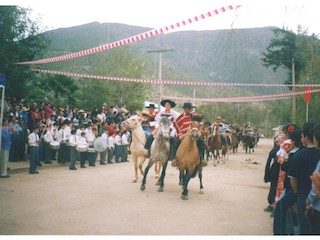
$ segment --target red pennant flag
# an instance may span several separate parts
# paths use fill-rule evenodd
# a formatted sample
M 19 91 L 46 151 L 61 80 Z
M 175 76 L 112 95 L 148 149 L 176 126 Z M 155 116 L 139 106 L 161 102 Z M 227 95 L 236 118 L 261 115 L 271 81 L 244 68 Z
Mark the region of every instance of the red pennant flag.
M 309 104 L 310 102 L 310 92 L 307 92 L 307 94 L 306 92 L 304 96 L 305 102 Z M 306 84 L 306 90 L 304 91 L 311 91 L 311 86 L 309 85 L 309 81 L 307 81 Z

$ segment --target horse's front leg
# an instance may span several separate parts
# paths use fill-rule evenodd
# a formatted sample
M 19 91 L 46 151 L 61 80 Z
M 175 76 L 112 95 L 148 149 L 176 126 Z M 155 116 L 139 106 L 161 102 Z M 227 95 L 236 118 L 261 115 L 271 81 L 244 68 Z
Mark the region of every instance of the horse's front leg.
M 141 161 L 139 163 L 139 167 L 141 175 L 144 175 L 144 172 L 142 168 L 144 163 L 146 159 L 145 157 L 141 157 Z
M 140 189 L 141 191 L 145 190 L 145 187 L 147 175 L 149 170 L 152 166 L 154 162 L 153 161 L 150 157 L 149 162 L 146 168 L 145 167 L 144 175 Z
M 203 194 L 204 193 L 203 189 L 202 178 L 202 167 L 199 167 L 199 171 L 198 174 L 200 182 L 200 194 Z
M 158 182 L 160 186 L 158 190 L 158 192 L 163 192 L 164 184 L 164 180 L 166 172 L 166 169 L 168 164 L 168 160 L 166 160 L 163 164 L 162 168 L 162 172 L 160 177 L 158 181 Z
M 183 181 L 183 191 L 181 195 L 181 199 L 186 200 L 188 200 L 188 189 L 187 189 L 189 181 L 190 181 L 190 175 L 188 171 L 187 170 L 185 174 L 184 172 Z
M 132 156 L 134 157 L 132 157 L 134 163 L 135 177 L 133 181 L 133 183 L 137 182 L 138 180 L 138 161 L 137 157 Z

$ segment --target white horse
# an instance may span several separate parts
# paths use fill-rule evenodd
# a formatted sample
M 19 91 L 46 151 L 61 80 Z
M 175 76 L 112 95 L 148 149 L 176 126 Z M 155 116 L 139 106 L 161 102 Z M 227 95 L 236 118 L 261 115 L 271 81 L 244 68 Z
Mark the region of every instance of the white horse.
M 145 168 L 144 177 L 141 185 L 140 190 L 145 190 L 145 187 L 147 175 L 149 170 L 152 166 L 154 163 L 159 162 L 161 163 L 163 167 L 160 179 L 158 181 L 157 185 L 160 185 L 158 191 L 161 192 L 163 191 L 164 183 L 164 179 L 167 166 L 170 155 L 170 122 L 168 118 L 166 117 L 161 117 L 159 127 L 154 131 L 156 131 L 154 135 L 154 140 L 151 146 L 151 152 L 150 150 L 151 155 L 147 167 Z
M 132 132 L 132 142 L 130 148 L 132 158 L 134 163 L 135 175 L 133 182 L 137 182 L 138 180 L 138 167 L 139 167 L 141 174 L 144 175 L 144 172 L 142 168 L 144 162 L 145 162 L 148 151 L 148 150 L 144 148 L 146 141 L 146 135 L 141 125 L 141 118 L 137 115 L 135 115 L 122 122 L 122 126 L 126 129 L 130 129 Z

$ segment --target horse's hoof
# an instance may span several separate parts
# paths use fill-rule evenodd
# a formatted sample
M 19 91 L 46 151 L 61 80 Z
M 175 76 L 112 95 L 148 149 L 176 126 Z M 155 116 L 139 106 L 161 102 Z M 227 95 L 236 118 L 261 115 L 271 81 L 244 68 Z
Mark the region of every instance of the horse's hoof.
M 158 192 L 163 192 L 163 187 L 159 187 L 158 190 Z
M 158 179 L 160 177 L 156 175 L 155 178 Z
M 137 181 L 137 179 L 135 179 L 131 182 L 134 183 L 138 182 Z
M 214 164 L 215 167 L 218 165 Z
M 140 190 L 143 191 L 145 190 L 145 185 L 141 185 Z
M 183 200 L 188 200 L 188 195 L 183 195 L 182 193 L 181 198 Z
M 179 181 L 179 185 L 182 185 L 182 181 Z
M 204 190 L 202 189 L 200 189 L 200 194 L 204 194 Z
M 155 185 L 158 186 L 160 185 L 160 181 L 157 181 Z

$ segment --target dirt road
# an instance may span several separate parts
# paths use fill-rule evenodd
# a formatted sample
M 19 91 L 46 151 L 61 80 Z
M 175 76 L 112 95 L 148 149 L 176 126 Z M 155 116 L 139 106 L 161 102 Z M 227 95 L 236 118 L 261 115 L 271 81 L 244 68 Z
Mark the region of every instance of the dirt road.
M 132 183 L 133 175 L 133 162 L 108 165 L 99 165 L 75 171 L 69 171 L 67 165 L 63 166 L 56 164 L 39 168 L 40 174 L 30 175 L 25 171 L 16 170 L 9 179 L 0 179 L 0 233 L 8 235 L 133 235 L 272 235 L 272 218 L 262 210 L 267 206 L 267 197 L 269 185 L 263 182 L 264 169 L 267 156 L 272 146 L 272 139 L 261 139 L 258 146 L 253 154 L 245 154 L 241 147 L 238 154 L 230 156 L 225 164 L 221 163 L 216 167 L 210 162 L 203 172 L 204 194 L 199 194 L 199 178 L 192 179 L 189 185 L 189 200 L 185 201 L 180 199 L 181 188 L 178 184 L 178 170 L 168 165 L 164 192 L 158 193 L 154 170 L 150 171 L 145 191 L 140 191 L 141 176 L 138 183 Z M 10 168 L 14 163 L 9 163 Z

